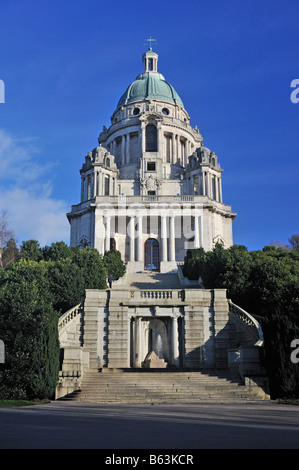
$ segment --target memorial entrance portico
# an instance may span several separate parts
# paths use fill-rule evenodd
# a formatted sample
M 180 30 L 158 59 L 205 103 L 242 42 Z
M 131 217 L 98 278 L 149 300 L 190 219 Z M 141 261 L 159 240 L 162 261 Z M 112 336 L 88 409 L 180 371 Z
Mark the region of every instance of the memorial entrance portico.
M 178 322 L 179 318 L 166 310 L 161 312 L 157 318 L 157 307 L 151 308 L 142 308 L 143 312 L 138 312 L 131 317 L 131 339 L 130 343 L 131 353 L 131 367 L 138 368 L 147 366 L 146 359 L 149 353 L 154 352 L 159 360 L 161 358 L 161 367 L 172 366 L 183 366 L 183 362 L 179 352 L 179 344 L 182 340 Z

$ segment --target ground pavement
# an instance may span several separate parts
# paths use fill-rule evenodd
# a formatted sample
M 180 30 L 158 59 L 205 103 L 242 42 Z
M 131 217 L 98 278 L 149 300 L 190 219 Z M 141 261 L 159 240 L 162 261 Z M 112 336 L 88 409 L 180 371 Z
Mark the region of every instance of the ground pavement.
M 140 449 L 149 449 L 161 454 L 161 449 L 174 449 L 178 455 L 177 449 L 181 449 L 180 453 L 187 449 L 191 450 L 191 454 L 198 449 L 299 449 L 299 407 L 268 402 L 256 404 L 224 405 L 213 404 L 191 405 L 111 405 L 83 404 L 68 402 L 53 402 L 48 404 L 9 409 L 0 409 L 0 449 L 105 449 L 104 454 L 109 449 L 131 449 L 137 456 Z

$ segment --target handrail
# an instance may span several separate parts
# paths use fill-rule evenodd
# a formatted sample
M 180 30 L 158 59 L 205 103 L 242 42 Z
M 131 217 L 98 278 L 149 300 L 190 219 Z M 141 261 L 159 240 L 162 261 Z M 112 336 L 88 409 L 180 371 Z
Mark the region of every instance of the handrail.
M 59 318 L 58 323 L 58 330 L 60 331 L 63 327 L 77 316 L 81 314 L 83 310 L 83 302 L 81 302 L 81 303 L 70 309 Z
M 229 299 L 228 300 L 229 308 L 229 312 L 236 316 L 236 317 L 248 326 L 253 332 L 257 338 L 257 342 L 253 345 L 256 346 L 260 347 L 264 345 L 264 339 L 262 329 L 260 323 L 250 314 L 235 304 Z

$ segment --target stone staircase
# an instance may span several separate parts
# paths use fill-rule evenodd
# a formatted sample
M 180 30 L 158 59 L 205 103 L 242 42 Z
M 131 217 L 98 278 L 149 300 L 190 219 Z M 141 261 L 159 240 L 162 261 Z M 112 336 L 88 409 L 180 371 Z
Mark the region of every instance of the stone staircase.
M 239 403 L 266 399 L 250 384 L 244 385 L 240 377 L 227 371 L 216 374 L 215 371 L 207 372 L 200 371 L 148 370 L 108 369 L 104 372 L 86 372 L 82 381 L 80 389 L 60 399 L 61 400 L 71 400 L 79 402 L 108 404 L 117 403 L 137 404 L 156 403 Z

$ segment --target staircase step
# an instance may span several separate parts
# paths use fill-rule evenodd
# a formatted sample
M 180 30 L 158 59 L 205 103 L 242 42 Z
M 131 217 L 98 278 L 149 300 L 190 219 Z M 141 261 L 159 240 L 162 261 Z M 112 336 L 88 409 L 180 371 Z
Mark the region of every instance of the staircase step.
M 86 372 L 81 383 L 81 389 L 60 399 L 83 402 L 96 403 L 199 403 L 207 402 L 228 403 L 244 402 L 260 400 L 241 380 L 237 375 L 233 375 L 228 371 L 222 371 L 218 376 L 215 371 L 207 373 L 200 371 L 156 371 L 115 370 L 108 372 Z

